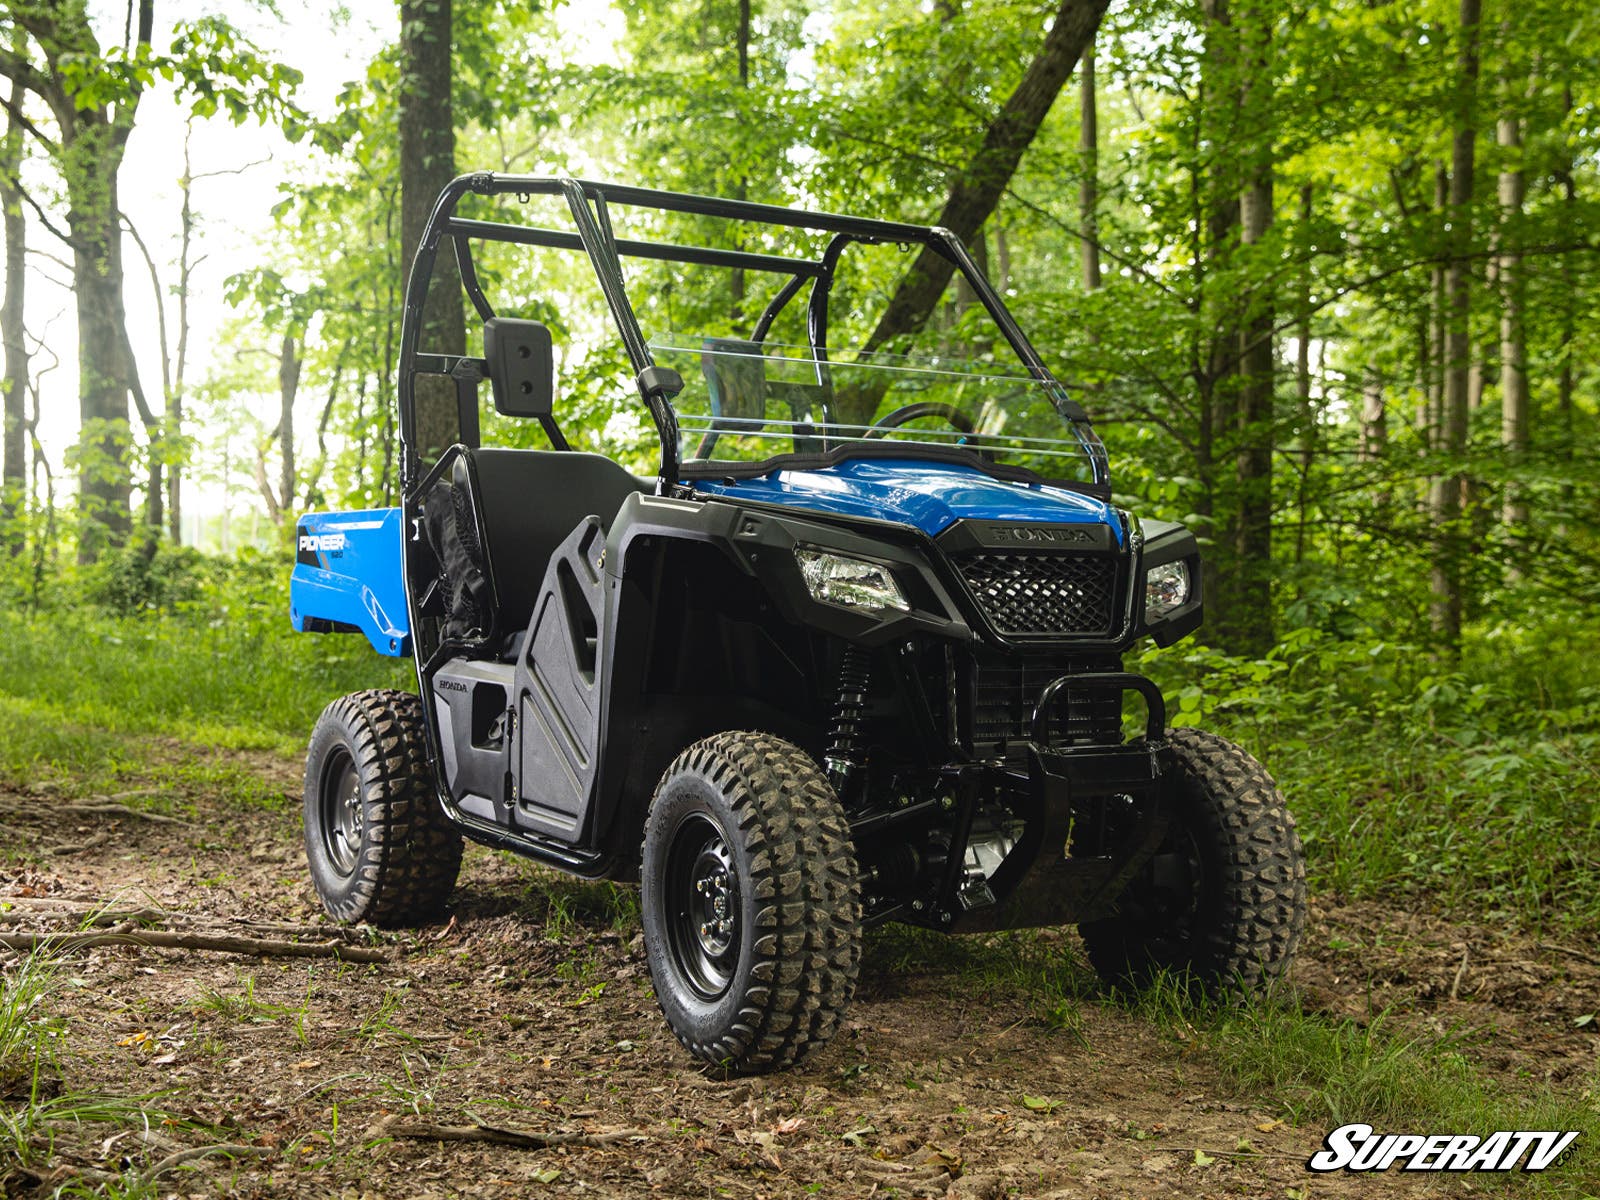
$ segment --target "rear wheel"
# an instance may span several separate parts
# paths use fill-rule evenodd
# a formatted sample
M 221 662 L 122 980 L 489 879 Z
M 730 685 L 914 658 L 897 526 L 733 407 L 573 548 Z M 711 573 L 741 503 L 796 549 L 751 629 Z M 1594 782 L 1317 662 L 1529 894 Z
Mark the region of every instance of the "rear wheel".
M 1180 780 L 1175 821 L 1156 857 L 1130 882 L 1114 916 L 1080 926 L 1090 962 L 1106 980 L 1142 988 L 1163 971 L 1185 980 L 1197 990 L 1212 995 L 1258 991 L 1287 970 L 1306 920 L 1306 891 L 1302 851 L 1295 824 L 1273 779 L 1250 754 L 1220 736 L 1193 729 L 1167 731 Z
M 438 914 L 454 886 L 462 857 L 463 841 L 440 808 L 426 756 L 423 717 L 419 697 L 395 690 L 371 690 L 348 695 L 327 706 L 314 729 L 307 758 L 303 812 L 306 853 L 314 886 L 327 912 L 337 919 L 395 926 L 417 923 Z
M 647 953 L 657 998 L 671 1028 L 693 1055 L 734 1071 L 753 1074 L 793 1063 L 833 1035 L 855 990 L 860 954 L 859 882 L 847 821 L 838 799 L 809 756 L 793 744 L 763 733 L 733 732 L 710 737 L 685 750 L 665 772 L 647 814 L 641 871 L 641 902 Z

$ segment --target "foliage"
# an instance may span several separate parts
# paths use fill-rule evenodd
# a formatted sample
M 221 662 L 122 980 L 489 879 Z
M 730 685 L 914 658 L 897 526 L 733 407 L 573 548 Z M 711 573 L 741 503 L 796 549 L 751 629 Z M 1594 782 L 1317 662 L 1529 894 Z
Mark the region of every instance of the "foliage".
M 1165 652 L 1145 651 L 1137 665 L 1163 685 L 1177 724 L 1201 724 L 1237 739 L 1271 767 L 1300 822 L 1316 885 L 1345 897 L 1383 896 L 1511 920 L 1527 928 L 1600 927 L 1600 816 L 1591 805 L 1600 740 L 1600 688 L 1582 667 L 1600 648 L 1600 638 L 1560 610 L 1530 629 L 1502 629 L 1489 650 L 1478 648 L 1457 668 L 1444 667 L 1421 648 L 1367 637 L 1344 639 L 1306 627 L 1292 632 L 1263 660 L 1240 659 L 1203 646 Z
M 0 672 L 8 682 L 0 702 L 17 736 L 0 757 L 0 773 L 26 779 L 30 765 L 60 760 L 69 766 L 115 761 L 117 745 L 94 748 L 92 729 L 118 734 L 159 732 L 233 747 L 297 751 L 328 698 L 370 686 L 407 686 L 410 665 L 376 656 L 362 638 L 294 635 L 288 624 L 287 579 L 275 557 L 247 553 L 232 562 L 185 551 L 160 551 L 151 566 L 130 550 L 92 568 L 62 570 L 33 612 L 7 606 L 0 614 Z M 92 664 L 92 687 L 84 664 Z

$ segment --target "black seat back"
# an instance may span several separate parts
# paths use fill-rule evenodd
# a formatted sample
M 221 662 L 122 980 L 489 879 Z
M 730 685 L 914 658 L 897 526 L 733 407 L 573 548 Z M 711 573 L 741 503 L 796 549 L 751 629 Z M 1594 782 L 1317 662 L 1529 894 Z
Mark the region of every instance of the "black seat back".
M 593 514 L 608 529 L 627 495 L 644 491 L 646 485 L 618 464 L 592 453 L 491 448 L 467 450 L 476 484 L 477 505 L 484 532 L 484 553 L 499 603 L 496 626 L 504 635 L 526 628 L 550 558 L 583 519 Z

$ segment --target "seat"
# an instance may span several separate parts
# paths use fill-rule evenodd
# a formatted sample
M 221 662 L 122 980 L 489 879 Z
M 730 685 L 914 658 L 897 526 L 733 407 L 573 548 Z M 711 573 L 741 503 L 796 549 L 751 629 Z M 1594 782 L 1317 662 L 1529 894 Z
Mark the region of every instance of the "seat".
M 493 627 L 503 634 L 519 633 L 527 627 L 550 557 L 584 518 L 593 514 L 609 529 L 627 495 L 645 492 L 646 484 L 610 459 L 587 452 L 491 448 L 467 450 L 483 535 L 482 553 L 487 574 L 493 581 L 499 607 Z

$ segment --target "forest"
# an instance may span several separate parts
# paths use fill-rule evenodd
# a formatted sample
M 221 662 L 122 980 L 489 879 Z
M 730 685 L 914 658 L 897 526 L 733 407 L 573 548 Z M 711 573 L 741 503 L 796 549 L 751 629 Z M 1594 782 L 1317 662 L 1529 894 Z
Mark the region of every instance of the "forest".
M 1600 20 L 1573 3 L 1451 0 L 369 0 L 330 12 L 281 0 L 0 0 L 0 200 L 5 220 L 0 598 L 0 1186 L 8 1196 L 488 1194 L 582 1184 L 602 1195 L 1356 1195 L 1362 1179 L 1305 1172 L 1326 1132 L 1352 1120 L 1395 1131 L 1581 1130 L 1574 1151 L 1546 1173 L 1452 1181 L 1459 1194 L 1594 1195 L 1600 1186 L 1600 935 L 1600 571 L 1600 80 Z M 730 1083 L 691 1069 L 655 1015 L 633 893 L 473 850 L 449 924 L 398 935 L 328 923 L 307 886 L 298 817 L 306 740 L 324 703 L 357 687 L 416 687 L 408 662 L 375 657 L 361 638 L 291 633 L 287 591 L 299 514 L 396 505 L 403 474 L 395 405 L 406 272 L 440 189 L 468 171 L 582 178 L 945 227 L 957 235 L 1105 442 L 1116 507 L 1196 531 L 1204 560 L 1205 625 L 1169 650 L 1142 643 L 1126 659 L 1166 691 L 1172 724 L 1224 732 L 1268 765 L 1300 824 L 1312 913 L 1288 989 L 1242 1007 L 1101 989 L 1069 929 L 940 940 L 891 926 L 869 936 L 852 1025 L 793 1077 Z M 565 438 L 652 477 L 662 452 L 587 260 L 497 245 L 476 266 L 497 307 L 550 327 Z M 992 363 L 1002 354 L 973 291 L 933 254 L 879 245 L 845 281 L 834 347 Z M 770 300 L 770 280 L 629 260 L 628 288 L 651 336 L 742 337 Z M 241 242 L 207 197 L 258 148 L 269 216 Z M 629 217 L 619 235 L 713 245 L 714 222 L 671 213 Z M 420 320 L 446 353 L 481 354 L 458 291 Z M 224 934 L 324 946 L 321 959 L 215 953 Z M 473 218 L 539 222 L 541 197 L 474 197 Z M 359 42 L 373 49 L 325 89 L 326 43 Z M 792 230 L 743 251 L 817 254 L 822 244 Z M 208 131 L 238 142 L 227 162 L 195 157 Z M 179 944 L 111 944 L 156 927 Z M 497 431 L 524 446 L 549 444 L 532 427 Z M 156 177 L 175 202 L 145 216 Z

